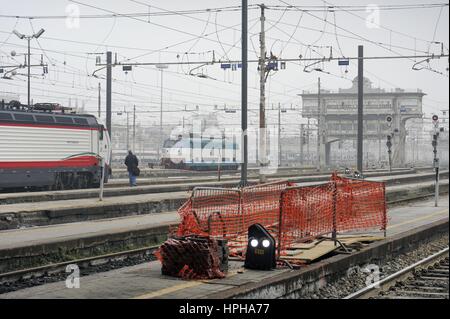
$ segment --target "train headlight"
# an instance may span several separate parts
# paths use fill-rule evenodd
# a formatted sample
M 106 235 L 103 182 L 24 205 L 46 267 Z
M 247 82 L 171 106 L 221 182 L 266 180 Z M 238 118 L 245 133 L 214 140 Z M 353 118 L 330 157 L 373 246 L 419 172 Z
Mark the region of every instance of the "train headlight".
M 245 262 L 244 267 L 249 269 L 262 270 L 270 270 L 276 267 L 276 250 L 275 239 L 271 235 L 262 225 L 258 224 L 254 224 L 249 227 L 248 232 L 248 242 Z

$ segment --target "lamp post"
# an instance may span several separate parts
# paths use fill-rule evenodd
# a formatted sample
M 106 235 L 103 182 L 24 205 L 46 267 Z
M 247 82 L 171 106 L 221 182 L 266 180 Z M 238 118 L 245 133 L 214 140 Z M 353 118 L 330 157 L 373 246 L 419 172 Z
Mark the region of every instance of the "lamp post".
M 32 38 L 38 39 L 45 31 L 46 30 L 42 29 L 35 34 L 28 36 L 22 34 L 16 30 L 12 32 L 20 39 L 26 39 L 28 43 L 28 58 L 27 62 L 28 76 L 28 85 L 27 98 L 28 96 L 27 103 L 28 107 L 30 107 L 30 100 L 31 102 L 30 95 L 30 70 L 31 64 L 30 57 L 31 59 L 30 43 Z
M 160 130 L 159 135 L 158 152 L 158 156 L 159 160 L 161 157 L 161 153 L 160 155 L 161 149 L 163 130 L 163 73 L 164 69 L 168 69 L 168 65 L 163 64 L 159 64 L 155 66 L 157 67 L 156 68 L 160 70 L 161 74 L 161 80 L 160 87 L 161 85 L 160 100 Z
M 118 112 L 117 115 L 120 116 L 124 113 L 126 114 L 126 147 L 127 151 L 130 150 L 129 132 L 129 111 L 124 110 L 123 112 Z
M 281 168 L 282 160 L 282 153 L 281 136 L 282 132 L 281 123 L 281 113 L 287 113 L 287 110 L 281 108 L 281 104 L 279 104 L 278 111 L 278 164 Z

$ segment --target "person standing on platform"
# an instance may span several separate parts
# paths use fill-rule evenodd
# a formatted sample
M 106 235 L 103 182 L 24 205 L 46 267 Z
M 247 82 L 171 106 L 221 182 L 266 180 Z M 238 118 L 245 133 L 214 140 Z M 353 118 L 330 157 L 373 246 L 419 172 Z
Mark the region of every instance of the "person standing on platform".
M 129 182 L 131 187 L 137 186 L 137 183 L 136 178 L 140 175 L 140 171 L 138 167 L 139 163 L 139 161 L 137 157 L 133 154 L 131 150 L 129 150 L 127 156 L 125 160 L 125 164 L 127 167 L 129 178 Z

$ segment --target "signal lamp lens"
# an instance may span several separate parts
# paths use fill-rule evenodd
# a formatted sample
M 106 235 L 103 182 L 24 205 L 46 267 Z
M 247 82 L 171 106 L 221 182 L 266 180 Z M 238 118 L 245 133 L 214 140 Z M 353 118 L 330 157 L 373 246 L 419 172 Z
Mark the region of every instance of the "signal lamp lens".
M 263 247 L 268 248 L 270 245 L 270 241 L 266 239 L 262 241 L 262 243 Z
M 258 240 L 254 239 L 253 238 L 250 242 L 250 245 L 255 248 L 256 247 L 258 246 Z

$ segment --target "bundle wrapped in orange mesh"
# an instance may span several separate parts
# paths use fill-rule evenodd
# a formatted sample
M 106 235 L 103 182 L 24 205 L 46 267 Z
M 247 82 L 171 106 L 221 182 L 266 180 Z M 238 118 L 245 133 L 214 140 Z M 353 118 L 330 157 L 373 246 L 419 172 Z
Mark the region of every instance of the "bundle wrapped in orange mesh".
M 170 238 L 154 253 L 157 258 L 162 264 L 162 274 L 186 279 L 207 279 L 224 278 L 225 274 L 228 269 L 228 250 L 226 241 L 212 239 L 208 237 L 191 236 L 187 237 L 178 237 Z

